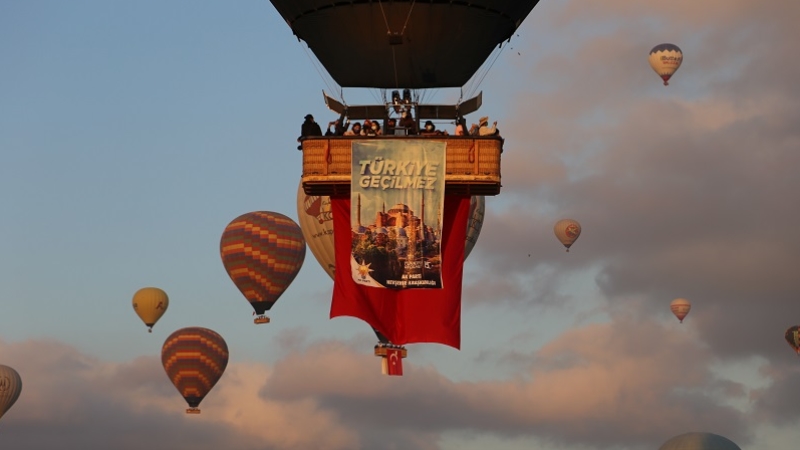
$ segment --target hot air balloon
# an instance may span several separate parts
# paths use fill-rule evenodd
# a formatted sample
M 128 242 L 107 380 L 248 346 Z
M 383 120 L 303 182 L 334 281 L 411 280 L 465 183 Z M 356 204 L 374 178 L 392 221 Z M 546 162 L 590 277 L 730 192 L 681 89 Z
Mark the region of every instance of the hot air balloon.
M 786 330 L 785 335 L 785 339 L 798 355 L 800 355 L 800 326 L 792 326 Z
M 219 380 L 226 368 L 229 356 L 227 344 L 219 334 L 209 329 L 198 327 L 190 327 L 180 329 L 172 333 L 164 342 L 161 354 L 162 364 L 170 380 L 184 398 L 188 404 L 187 414 L 196 414 L 200 413 L 198 406 L 205 397 Z
M 22 387 L 22 382 L 19 373 L 11 367 L 4 365 L 0 365 L 0 419 L 12 407 L 19 397 Z
M 163 290 L 153 287 L 145 287 L 137 291 L 134 295 L 132 301 L 133 307 L 136 313 L 148 328 L 148 332 L 152 332 L 152 328 L 165 312 L 169 305 L 169 300 L 167 295 Z
M 722 436 L 711 433 L 703 432 L 690 432 L 673 437 L 659 447 L 659 450 L 741 450 L 740 447 L 730 440 Z
M 467 2 L 421 2 L 410 0 L 347 2 L 327 0 L 270 0 L 273 5 L 289 26 L 296 37 L 305 42 L 339 86 L 393 89 L 400 88 L 419 89 L 463 86 L 475 73 L 498 45 L 510 39 L 522 22 L 537 4 L 539 0 L 475 0 Z M 470 49 L 465 52 L 452 49 Z
M 676 45 L 665 43 L 656 46 L 650 51 L 649 58 L 649 62 L 654 71 L 663 79 L 663 85 L 668 86 L 668 81 L 681 65 L 683 57 L 682 52 Z
M 225 229 L 221 237 L 220 251 L 223 264 L 231 279 L 254 309 L 257 316 L 254 323 L 267 323 L 270 319 L 264 315 L 274 304 L 293 281 L 303 264 L 306 248 L 301 229 L 293 220 L 279 213 L 264 211 L 245 213 L 233 220 Z
M 579 223 L 572 219 L 562 219 L 557 222 L 554 227 L 554 232 L 559 241 L 565 246 L 568 252 L 570 248 L 580 235 L 581 231 L 581 227 Z
M 671 303 L 670 308 L 673 314 L 679 319 L 680 323 L 682 323 L 683 319 L 687 316 L 691 308 L 691 304 L 688 299 L 682 298 L 675 298 Z

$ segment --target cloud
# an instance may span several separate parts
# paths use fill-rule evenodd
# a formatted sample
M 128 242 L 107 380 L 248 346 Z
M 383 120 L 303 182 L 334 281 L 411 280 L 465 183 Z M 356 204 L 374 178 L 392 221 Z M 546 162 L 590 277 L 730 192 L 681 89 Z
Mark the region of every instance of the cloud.
M 738 437 L 747 431 L 742 414 L 719 401 L 712 392 L 739 392 L 729 382 L 716 378 L 703 363 L 710 353 L 687 334 L 668 330 L 653 323 L 595 324 L 571 330 L 535 352 L 523 350 L 513 355 L 523 369 L 512 379 L 477 382 L 453 381 L 432 367 L 415 365 L 413 359 L 407 360 L 405 377 L 381 376 L 377 358 L 341 341 L 313 341 L 271 364 L 232 362 L 216 387 L 202 403 L 200 416 L 184 415 L 185 404 L 169 382 L 156 357 L 140 357 L 124 363 L 103 362 L 56 341 L 27 341 L 0 345 L 0 358 L 19 371 L 23 379 L 22 397 L 2 421 L 4 446 L 23 449 L 55 447 L 67 449 L 135 448 L 174 449 L 189 448 L 332 449 L 372 448 L 439 449 L 442 436 L 479 432 L 504 438 L 543 438 L 567 444 L 635 445 L 659 441 L 666 422 L 677 431 L 701 422 Z

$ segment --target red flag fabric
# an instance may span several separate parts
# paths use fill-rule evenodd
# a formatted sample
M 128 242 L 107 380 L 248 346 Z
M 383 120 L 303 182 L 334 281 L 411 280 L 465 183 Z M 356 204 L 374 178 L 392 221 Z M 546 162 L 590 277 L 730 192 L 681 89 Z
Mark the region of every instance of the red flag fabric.
M 362 319 L 387 337 L 392 344 L 400 345 L 426 342 L 443 344 L 460 349 L 460 323 L 463 265 L 467 223 L 470 204 L 470 196 L 447 196 L 445 199 L 442 236 L 442 289 L 419 288 L 393 289 L 364 286 L 354 282 L 350 268 L 352 242 L 351 231 L 350 197 L 331 197 L 334 227 L 335 259 L 336 263 L 335 280 L 330 317 L 349 316 Z
M 402 358 L 401 349 L 397 348 L 387 348 L 386 355 L 383 357 L 384 371 L 383 373 L 390 376 L 403 376 Z

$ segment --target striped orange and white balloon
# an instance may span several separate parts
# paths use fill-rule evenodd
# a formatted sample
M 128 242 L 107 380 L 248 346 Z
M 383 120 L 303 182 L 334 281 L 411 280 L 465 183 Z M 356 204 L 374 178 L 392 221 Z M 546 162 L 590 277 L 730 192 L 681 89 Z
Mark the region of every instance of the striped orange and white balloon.
M 172 333 L 164 342 L 161 354 L 162 364 L 170 380 L 184 398 L 189 406 L 187 413 L 200 413 L 198 406 L 219 380 L 226 369 L 229 357 L 228 347 L 224 339 L 219 334 L 212 330 L 200 327 L 189 327 L 180 329 Z
M 225 229 L 221 237 L 220 251 L 223 264 L 231 279 L 253 308 L 257 316 L 255 323 L 264 323 L 270 321 L 264 315 L 275 303 L 289 286 L 301 269 L 305 257 L 306 243 L 299 225 L 283 214 L 265 211 L 257 211 L 244 214 L 233 220 Z
M 684 298 L 675 298 L 671 303 L 670 307 L 672 312 L 678 319 L 682 323 L 685 317 L 687 316 L 691 309 L 691 305 L 690 301 Z

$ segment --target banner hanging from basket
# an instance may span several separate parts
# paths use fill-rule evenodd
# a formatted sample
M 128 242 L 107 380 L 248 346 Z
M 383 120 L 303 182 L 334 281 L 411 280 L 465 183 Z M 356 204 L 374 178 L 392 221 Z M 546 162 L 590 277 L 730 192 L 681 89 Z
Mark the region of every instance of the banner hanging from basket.
M 371 287 L 397 289 L 416 288 L 442 288 L 441 264 L 442 260 L 442 227 L 445 192 L 445 162 L 446 142 L 431 140 L 379 140 L 353 141 L 351 157 L 351 250 L 350 267 L 354 283 Z

